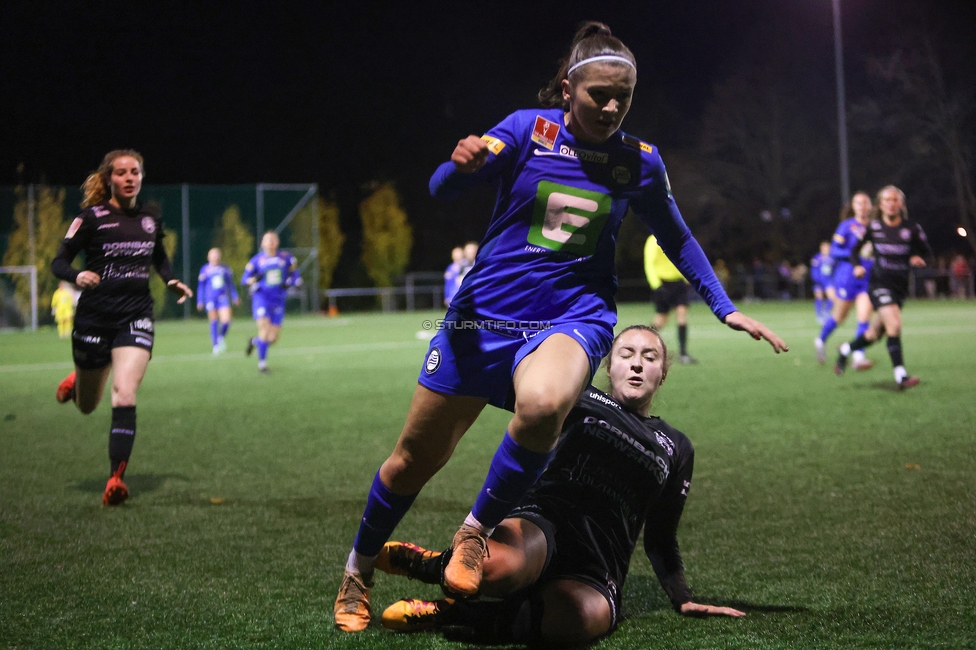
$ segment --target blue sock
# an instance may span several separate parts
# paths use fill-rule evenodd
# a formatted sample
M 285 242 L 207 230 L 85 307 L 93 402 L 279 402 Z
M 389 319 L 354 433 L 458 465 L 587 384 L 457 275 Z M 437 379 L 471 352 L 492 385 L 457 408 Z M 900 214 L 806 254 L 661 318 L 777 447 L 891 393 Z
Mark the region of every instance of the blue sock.
M 855 335 L 855 339 L 860 338 L 868 330 L 869 326 L 869 321 L 865 321 L 863 322 L 859 321 L 857 325 Z
M 472 510 L 472 514 L 486 529 L 495 527 L 503 520 L 542 474 L 553 455 L 552 451 L 545 453 L 534 452 L 521 446 L 506 433 L 492 460 L 486 480 Z
M 815 298 L 815 312 L 818 318 L 822 318 L 824 314 L 824 310 L 823 309 L 824 303 L 823 299 Z
M 258 359 L 260 363 L 266 360 L 269 343 L 259 338 L 255 338 L 254 341 L 258 351 Z
M 827 318 L 820 335 L 820 339 L 825 342 L 830 335 L 837 327 L 837 323 L 835 319 L 831 316 Z
M 833 305 L 833 301 L 829 299 L 825 299 L 825 313 L 829 314 L 830 313 L 832 312 Z
M 383 484 L 377 471 L 369 493 L 366 506 L 354 544 L 356 552 L 365 556 L 376 556 L 390 537 L 392 533 L 402 518 L 410 508 L 417 495 L 402 496 L 394 493 Z
M 218 321 L 214 320 L 215 321 L 210 321 L 210 330 L 212 342 L 212 346 L 216 346 L 218 342 Z
M 220 336 L 221 338 L 225 338 L 228 331 L 229 329 L 230 323 L 229 321 L 221 324 L 220 329 Z

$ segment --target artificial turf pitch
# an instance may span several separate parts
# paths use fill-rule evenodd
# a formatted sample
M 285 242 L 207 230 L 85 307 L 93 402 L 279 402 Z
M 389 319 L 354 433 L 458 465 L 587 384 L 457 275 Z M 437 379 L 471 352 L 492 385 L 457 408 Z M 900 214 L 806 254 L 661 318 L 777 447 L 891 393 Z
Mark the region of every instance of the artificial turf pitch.
M 159 322 L 154 360 L 139 393 L 137 438 L 127 478 L 132 497 L 120 508 L 103 508 L 99 499 L 107 476 L 108 399 L 89 417 L 54 401 L 55 386 L 70 368 L 69 344 L 51 331 L 0 334 L 0 648 L 462 648 L 432 633 L 401 637 L 376 626 L 353 636 L 334 631 L 331 607 L 372 477 L 399 434 L 427 343 L 416 335 L 433 313 L 351 315 L 337 319 L 289 317 L 269 359 L 272 375 L 260 375 L 242 347 L 254 324 L 238 318 L 231 329 L 229 354 L 212 359 L 206 322 Z M 624 592 L 624 622 L 599 648 L 976 648 L 976 305 L 971 302 L 910 302 L 905 310 L 903 341 L 908 369 L 923 382 L 904 394 L 896 391 L 884 345 L 869 350 L 876 369 L 839 377 L 814 361 L 812 341 L 817 331 L 811 303 L 746 304 L 743 311 L 766 322 L 792 345 L 785 356 L 719 324 L 700 303 L 691 310 L 691 351 L 700 365 L 675 365 L 652 410 L 689 435 L 697 449 L 693 486 L 679 533 L 687 576 L 699 602 L 731 605 L 749 612 L 744 619 L 693 619 L 673 613 L 639 545 Z M 449 464 L 428 484 L 395 535 L 436 549 L 445 546 L 472 503 L 508 417 L 489 407 L 461 443 Z M 429 586 L 378 574 L 372 598 L 376 615 L 397 598 L 437 595 Z M 621 324 L 649 320 L 648 306 L 623 305 Z M 831 350 L 853 333 L 850 322 L 832 337 Z M 673 321 L 665 338 L 675 346 Z

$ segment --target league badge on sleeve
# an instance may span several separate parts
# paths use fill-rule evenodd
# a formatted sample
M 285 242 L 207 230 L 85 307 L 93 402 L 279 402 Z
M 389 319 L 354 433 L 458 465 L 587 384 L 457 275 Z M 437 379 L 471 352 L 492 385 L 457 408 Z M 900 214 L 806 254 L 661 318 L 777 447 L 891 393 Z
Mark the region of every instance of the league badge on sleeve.
M 537 116 L 532 133 L 531 140 L 545 147 L 551 151 L 554 147 L 555 141 L 561 126 L 540 116 Z
M 496 155 L 500 154 L 506 145 L 504 142 L 497 138 L 487 135 L 482 135 L 480 139 L 487 143 L 490 152 Z

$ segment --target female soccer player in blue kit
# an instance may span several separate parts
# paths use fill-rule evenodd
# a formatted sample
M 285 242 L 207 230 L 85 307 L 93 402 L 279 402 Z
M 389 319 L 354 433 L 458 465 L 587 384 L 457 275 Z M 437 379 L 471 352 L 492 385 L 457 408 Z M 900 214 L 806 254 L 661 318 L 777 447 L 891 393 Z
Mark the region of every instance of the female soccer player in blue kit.
M 770 342 L 776 352 L 788 349 L 781 339 L 762 324 L 737 312 L 677 210 L 657 148 L 619 131 L 636 83 L 635 57 L 603 24 L 590 22 L 580 28 L 556 77 L 539 95 L 545 109 L 516 111 L 482 137 L 472 135 L 458 142 L 450 161 L 438 167 L 429 184 L 433 196 L 449 198 L 477 182 L 501 181 L 494 213 L 473 268 L 465 277 L 426 356 L 403 430 L 394 450 L 376 473 L 334 608 L 336 627 L 351 632 L 365 629 L 371 617 L 369 595 L 375 558 L 425 483 L 448 461 L 457 443 L 488 403 L 515 412 L 492 462 L 473 509 L 453 539 L 451 559 L 445 569 L 445 585 L 461 597 L 478 593 L 487 537 L 542 474 L 550 458 L 563 422 L 610 347 L 616 321 L 614 252 L 617 232 L 628 207 L 643 219 L 681 271 L 723 323 Z
M 198 279 L 197 298 L 197 310 L 206 309 L 210 323 L 213 354 L 217 355 L 226 351 L 225 339 L 230 325 L 231 315 L 231 302 L 235 305 L 240 304 L 231 269 L 221 263 L 221 252 L 219 248 L 212 248 L 208 253 L 208 263 L 201 268 Z
M 846 320 L 852 306 L 857 305 L 857 327 L 855 339 L 867 330 L 872 312 L 871 302 L 867 293 L 867 284 L 853 274 L 853 266 L 850 261 L 853 247 L 860 244 L 868 225 L 872 208 L 871 198 L 864 192 L 856 192 L 842 214 L 842 219 L 832 238 L 830 254 L 834 261 L 833 274 L 830 281 L 834 292 L 832 313 L 823 325 L 821 333 L 814 341 L 818 363 L 824 364 L 826 360 L 826 341 L 833 331 Z M 855 360 L 856 366 L 864 370 L 871 364 L 861 357 Z
M 258 370 L 263 373 L 269 373 L 266 360 L 268 348 L 278 340 L 284 317 L 287 291 L 290 286 L 300 286 L 302 281 L 297 269 L 297 261 L 288 251 L 279 251 L 280 240 L 278 235 L 271 230 L 264 234 L 261 244 L 262 252 L 254 256 L 248 263 L 242 276 L 242 284 L 249 287 L 252 294 L 252 314 L 258 328 L 258 335 L 248 340 L 246 354 L 250 355 L 256 346 L 258 353 Z

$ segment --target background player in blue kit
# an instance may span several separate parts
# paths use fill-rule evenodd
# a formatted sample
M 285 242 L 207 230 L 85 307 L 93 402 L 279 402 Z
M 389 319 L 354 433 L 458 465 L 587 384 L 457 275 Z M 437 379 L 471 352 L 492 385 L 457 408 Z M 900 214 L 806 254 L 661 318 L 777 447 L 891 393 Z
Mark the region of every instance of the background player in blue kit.
M 692 482 L 694 448 L 686 436 L 650 413 L 651 401 L 666 377 L 669 365 L 668 351 L 657 331 L 639 324 L 624 329 L 615 340 L 606 362 L 609 395 L 591 386 L 581 395 L 567 418 L 553 459 L 537 484 L 500 525 L 489 541 L 481 594 L 501 601 L 401 600 L 383 611 L 383 626 L 400 631 L 413 631 L 444 626 L 470 628 L 471 640 L 484 643 L 517 643 L 580 646 L 612 631 L 620 619 L 624 583 L 642 527 L 645 552 L 675 611 L 685 615 L 746 615 L 737 609 L 695 603 L 686 582 L 676 532 Z M 377 559 L 377 569 L 439 585 L 446 555 L 401 542 L 389 542 Z
M 859 286 L 850 261 L 853 250 L 864 236 L 870 217 L 872 206 L 870 197 L 864 192 L 857 192 L 842 212 L 842 220 L 832 238 L 830 254 L 834 261 L 832 280 L 834 295 L 833 311 L 824 324 L 820 334 L 814 341 L 818 363 L 824 364 L 826 360 L 826 341 L 834 330 L 845 321 L 853 305 L 857 303 L 857 325 L 856 336 L 860 336 L 868 327 L 872 311 L 871 304 L 866 292 L 866 287 Z
M 297 269 L 297 262 L 290 252 L 279 250 L 280 238 L 274 231 L 269 231 L 264 234 L 261 243 L 262 252 L 254 256 L 248 263 L 242 276 L 242 284 L 249 287 L 252 297 L 252 315 L 257 324 L 258 335 L 248 340 L 246 354 L 250 355 L 256 347 L 258 351 L 258 370 L 263 373 L 268 373 L 266 358 L 269 346 L 278 340 L 284 317 L 287 291 L 290 286 L 300 286 L 302 281 Z
M 539 95 L 545 109 L 516 111 L 482 137 L 471 135 L 458 142 L 449 162 L 440 165 L 429 182 L 432 195 L 449 199 L 474 183 L 500 182 L 494 213 L 476 259 L 430 345 L 401 435 L 393 452 L 375 476 L 334 608 L 336 626 L 345 631 L 363 630 L 370 621 L 369 593 L 376 556 L 425 483 L 448 461 L 456 445 L 487 404 L 515 411 L 473 508 L 453 539 L 451 559 L 445 568 L 445 584 L 454 592 L 468 597 L 479 590 L 487 538 L 536 481 L 548 463 L 563 422 L 610 347 L 615 323 L 615 244 L 620 225 L 629 208 L 654 232 L 664 250 L 721 321 L 771 344 L 776 352 L 787 350 L 785 343 L 764 325 L 737 312 L 677 209 L 657 148 L 619 131 L 637 82 L 634 55 L 601 23 L 587 23 L 580 28 L 556 77 Z
M 213 352 L 216 355 L 226 351 L 226 335 L 229 329 L 231 318 L 231 302 L 235 305 L 240 304 L 231 269 L 221 263 L 221 252 L 219 248 L 212 248 L 208 253 L 208 263 L 201 268 L 198 279 L 197 298 L 197 310 L 206 309 L 209 318 Z
M 464 252 L 461 247 L 456 247 L 452 249 L 452 262 L 445 271 L 444 276 L 444 286 L 443 301 L 445 307 L 449 307 L 450 303 L 460 286 L 462 269 L 463 271 Z
M 833 259 L 830 255 L 831 242 L 823 241 L 820 245 L 818 254 L 811 259 L 810 272 L 814 297 L 816 317 L 821 326 L 825 323 L 832 309 L 832 298 L 827 295 L 827 288 L 831 284 L 834 264 Z

